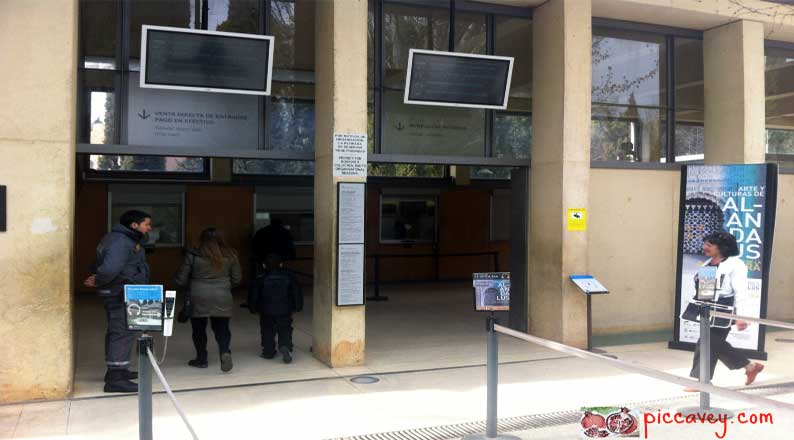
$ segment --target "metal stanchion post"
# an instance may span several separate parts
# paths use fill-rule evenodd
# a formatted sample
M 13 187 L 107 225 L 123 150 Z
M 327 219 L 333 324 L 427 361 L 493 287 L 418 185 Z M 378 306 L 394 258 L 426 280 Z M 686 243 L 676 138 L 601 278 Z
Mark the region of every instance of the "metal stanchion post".
M 139 416 L 139 440 L 153 440 L 152 419 L 152 372 L 148 355 L 148 351 L 153 345 L 153 340 L 151 336 L 144 334 L 138 339 L 139 382 L 138 384 Z
M 498 400 L 498 336 L 493 326 L 498 323 L 497 318 L 492 314 L 486 318 L 486 325 L 488 334 L 487 339 L 487 406 L 486 431 L 485 435 L 481 434 L 467 435 L 462 439 L 467 440 L 519 440 L 519 438 L 511 435 L 499 435 L 497 426 L 498 420 L 497 402 Z
M 710 338 L 710 330 L 711 326 L 710 317 L 710 307 L 703 304 L 700 308 L 700 318 L 699 365 L 699 382 L 702 384 L 710 384 L 711 343 Z M 711 407 L 710 398 L 710 394 L 706 392 L 699 392 L 699 406 L 682 408 L 678 411 L 685 415 L 694 414 L 714 414 L 715 416 L 724 415 L 729 418 L 733 418 L 733 413 L 725 409 Z
M 702 384 L 708 384 L 710 381 L 710 364 L 711 354 L 710 331 L 710 311 L 709 307 L 701 307 L 700 314 L 700 337 L 699 380 Z M 708 411 L 710 406 L 710 394 L 706 392 L 700 392 L 700 410 L 704 412 Z

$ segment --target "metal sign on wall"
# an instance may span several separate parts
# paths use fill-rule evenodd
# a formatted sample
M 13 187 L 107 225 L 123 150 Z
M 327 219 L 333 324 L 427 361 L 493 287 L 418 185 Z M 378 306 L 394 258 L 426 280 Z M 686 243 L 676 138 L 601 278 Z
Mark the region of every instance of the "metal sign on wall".
M 257 149 L 259 144 L 259 122 L 258 100 L 257 96 L 190 92 L 186 91 L 140 88 L 138 84 L 138 73 L 131 73 L 129 82 L 128 129 L 128 141 L 129 145 L 154 146 L 228 147 Z

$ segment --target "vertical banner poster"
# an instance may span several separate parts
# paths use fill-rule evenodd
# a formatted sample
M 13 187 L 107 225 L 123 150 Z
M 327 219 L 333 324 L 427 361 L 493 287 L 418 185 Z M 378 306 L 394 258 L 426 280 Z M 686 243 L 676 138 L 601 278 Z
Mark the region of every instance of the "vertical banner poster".
M 683 167 L 679 213 L 678 253 L 674 338 L 669 344 L 670 348 L 692 350 L 699 337 L 699 323 L 679 319 L 681 315 L 695 295 L 694 276 L 708 258 L 703 253 L 703 239 L 714 232 L 727 231 L 737 239 L 741 259 L 748 268 L 748 285 L 745 294 L 736 297 L 736 314 L 751 317 L 766 317 L 768 278 L 771 259 L 776 204 L 777 182 L 777 166 L 773 164 L 754 164 L 750 165 L 692 165 Z M 750 357 L 765 359 L 764 344 L 765 328 L 752 323 L 742 332 L 733 327 L 727 341 Z

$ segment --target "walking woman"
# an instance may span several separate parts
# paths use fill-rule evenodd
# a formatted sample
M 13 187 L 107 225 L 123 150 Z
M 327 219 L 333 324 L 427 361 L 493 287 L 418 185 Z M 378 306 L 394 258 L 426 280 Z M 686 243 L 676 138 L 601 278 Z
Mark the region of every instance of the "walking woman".
M 735 237 L 729 233 L 723 231 L 711 234 L 704 238 L 703 250 L 705 255 L 710 258 L 702 266 L 716 266 L 716 289 L 715 300 L 719 305 L 735 306 L 737 297 L 742 297 L 747 294 L 747 267 L 738 256 L 740 252 Z M 734 370 L 744 368 L 746 376 L 745 386 L 753 383 L 756 377 L 765 368 L 762 364 L 750 361 L 726 341 L 731 328 L 710 327 L 710 342 L 711 354 L 709 379 L 713 377 L 718 359 L 724 363 L 729 369 Z M 700 339 L 694 353 L 693 365 L 689 376 L 699 379 L 699 351 Z M 747 328 L 748 322 L 737 320 L 735 324 L 739 332 Z M 698 391 L 688 387 L 685 391 Z
M 231 335 L 229 323 L 233 309 L 232 288 L 240 284 L 241 278 L 241 268 L 235 251 L 225 243 L 223 236 L 218 229 L 210 227 L 201 232 L 199 247 L 189 251 L 174 280 L 178 286 L 189 289 L 193 306 L 193 312 L 191 317 L 192 337 L 196 352 L 196 358 L 188 362 L 191 367 L 208 368 L 207 339 L 206 327 L 209 320 L 219 351 L 222 371 L 227 372 L 233 368 L 230 347 Z

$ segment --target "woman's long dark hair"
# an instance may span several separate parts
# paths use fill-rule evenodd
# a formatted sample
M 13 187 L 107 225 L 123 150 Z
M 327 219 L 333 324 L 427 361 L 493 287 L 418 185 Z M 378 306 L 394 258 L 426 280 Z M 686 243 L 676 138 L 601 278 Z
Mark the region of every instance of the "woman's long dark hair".
M 211 261 L 212 266 L 218 269 L 222 268 L 223 264 L 225 258 L 236 258 L 237 255 L 234 249 L 227 245 L 221 232 L 213 226 L 202 231 L 200 238 L 200 243 L 198 249 L 199 254 L 207 258 Z
M 721 231 L 710 234 L 704 238 L 703 242 L 707 242 L 718 247 L 721 256 L 726 257 L 737 256 L 740 254 L 736 238 L 731 234 L 725 231 Z

